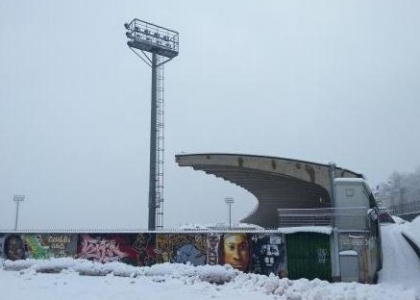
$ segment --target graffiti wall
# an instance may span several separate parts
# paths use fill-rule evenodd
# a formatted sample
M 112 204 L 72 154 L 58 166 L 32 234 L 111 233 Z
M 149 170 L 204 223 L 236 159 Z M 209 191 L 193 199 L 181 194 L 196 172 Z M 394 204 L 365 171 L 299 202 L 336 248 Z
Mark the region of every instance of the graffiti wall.
M 251 260 L 251 249 L 249 237 L 246 233 L 227 233 L 223 235 L 222 247 L 223 261 L 224 264 L 229 264 L 233 267 L 244 272 L 248 272 L 250 268 Z
M 221 256 L 220 252 L 221 242 L 221 236 L 223 235 L 216 233 L 212 233 L 207 235 L 207 254 L 206 256 L 208 265 L 218 265 L 222 263 L 220 255 Z
M 156 263 L 156 252 L 155 250 L 156 238 L 155 234 L 149 233 L 141 233 L 136 236 L 133 246 L 134 251 L 138 254 L 137 262 L 137 266 L 150 266 Z
M 28 256 L 27 249 L 23 239 L 22 238 L 19 234 L 7 234 L 2 236 L 2 246 L 3 244 L 2 250 L 3 258 L 11 260 L 17 260 L 26 259 Z
M 23 235 L 22 237 L 26 250 L 27 248 L 28 257 L 37 259 L 40 258 L 50 258 L 69 257 L 73 257 L 76 251 L 77 243 L 77 234 L 42 234 L 36 235 L 31 234 L 27 235 Z
M 0 241 L 1 256 L 6 259 L 13 260 L 17 260 L 29 258 L 38 259 L 43 259 L 65 257 L 74 257 L 76 252 L 77 240 L 77 234 L 7 234 L 0 237 L 1 243 Z
M 118 261 L 133 265 L 137 265 L 138 259 L 138 253 L 134 247 L 137 238 L 137 234 L 80 234 L 79 236 L 76 257 L 78 258 L 91 260 L 103 263 Z
M 245 233 L 241 232 L 215 233 L 184 233 L 89 233 L 67 234 L 54 233 L 48 234 L 24 234 L 16 233 L 0 234 L 0 257 L 11 260 L 16 260 L 29 258 L 40 259 L 67 257 L 86 259 L 103 263 L 117 261 L 137 266 L 150 266 L 157 263 L 188 263 L 194 265 L 219 265 L 228 264 L 241 271 L 269 275 L 270 273 L 279 274 L 286 269 L 284 236 L 279 233 Z
M 253 253 L 252 251 L 252 265 L 253 267 L 252 272 L 254 273 L 268 275 L 271 273 L 284 277 L 286 273 L 285 254 L 285 246 L 283 238 L 280 234 L 267 234 L 262 233 L 256 234 L 251 237 Z
M 174 263 L 190 263 L 195 266 L 206 264 L 207 258 L 206 260 L 207 247 L 205 234 L 158 234 L 156 237 L 156 262 L 159 263 L 169 262 Z

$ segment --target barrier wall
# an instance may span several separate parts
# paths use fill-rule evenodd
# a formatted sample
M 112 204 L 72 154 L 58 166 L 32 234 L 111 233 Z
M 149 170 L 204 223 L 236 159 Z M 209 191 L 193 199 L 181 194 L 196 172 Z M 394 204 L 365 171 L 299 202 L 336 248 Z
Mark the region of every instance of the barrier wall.
M 202 232 L 192 233 L 187 233 L 47 233 L 0 233 L 0 255 L 3 259 L 16 260 L 31 258 L 40 259 L 67 257 L 86 259 L 104 263 L 108 262 L 117 261 L 137 266 L 149 266 L 154 264 L 167 262 L 174 263 L 190 263 L 194 265 L 220 265 L 229 264 L 242 271 L 268 275 L 272 273 L 277 274 L 287 274 L 286 259 L 286 249 L 284 241 L 284 235 L 280 233 L 255 233 L 233 232 L 212 233 Z

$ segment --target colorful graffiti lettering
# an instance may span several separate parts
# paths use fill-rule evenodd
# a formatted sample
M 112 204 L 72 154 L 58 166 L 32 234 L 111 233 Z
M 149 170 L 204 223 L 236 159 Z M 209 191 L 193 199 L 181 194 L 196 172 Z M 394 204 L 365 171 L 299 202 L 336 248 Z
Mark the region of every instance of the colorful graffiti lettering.
M 49 249 L 50 256 L 55 258 L 62 257 L 71 257 L 75 255 L 77 248 L 77 234 L 50 234 L 48 235 L 42 236 L 43 238 L 44 245 L 48 245 Z
M 127 243 L 123 236 L 118 236 L 112 237 L 96 235 L 95 237 L 85 234 L 80 236 L 80 244 L 77 256 L 80 258 L 82 258 L 104 263 L 116 261 L 125 261 L 133 264 L 133 262 L 128 259 L 134 251 Z M 131 248 L 131 251 L 122 251 L 122 246 L 125 248 Z M 137 255 L 135 255 L 134 259 L 137 264 Z

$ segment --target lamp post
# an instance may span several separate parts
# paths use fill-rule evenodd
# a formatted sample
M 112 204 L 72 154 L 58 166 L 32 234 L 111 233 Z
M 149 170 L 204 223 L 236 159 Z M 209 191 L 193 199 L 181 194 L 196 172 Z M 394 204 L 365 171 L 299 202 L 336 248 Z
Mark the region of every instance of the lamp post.
M 163 95 L 163 77 L 158 75 L 158 70 L 167 62 L 171 60 L 178 55 L 179 49 L 179 36 L 178 32 L 147 22 L 138 19 L 134 19 L 129 23 L 125 23 L 124 26 L 127 30 L 126 35 L 128 39 L 127 44 L 131 50 L 149 66 L 152 70 L 151 103 L 151 122 L 150 145 L 149 194 L 149 202 L 148 230 L 154 230 L 158 227 L 163 227 L 163 181 L 164 144 Z M 160 82 L 161 86 L 158 86 Z
M 225 199 L 225 203 L 228 205 L 229 211 L 229 229 L 233 228 L 232 227 L 232 206 L 234 202 L 234 198 L 230 197 L 226 197 Z
M 15 222 L 14 231 L 17 231 L 18 226 L 19 208 L 19 204 L 25 200 L 25 195 L 14 195 L 13 200 L 15 203 L 16 201 L 16 211 Z

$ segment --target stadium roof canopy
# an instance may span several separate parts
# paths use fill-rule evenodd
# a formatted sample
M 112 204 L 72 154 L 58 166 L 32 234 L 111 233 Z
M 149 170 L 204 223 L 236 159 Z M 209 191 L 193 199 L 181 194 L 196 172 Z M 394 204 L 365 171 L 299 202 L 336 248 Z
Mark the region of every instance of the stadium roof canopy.
M 202 154 L 182 154 L 176 155 L 176 161 L 180 167 L 186 166 L 220 177 L 245 189 L 257 197 L 258 205 L 255 211 L 241 221 L 247 223 L 255 224 L 267 228 L 277 228 L 278 220 L 277 209 L 306 208 L 317 208 L 332 207 L 332 184 L 334 178 L 364 178 L 360 174 L 338 167 L 333 164 L 321 164 L 313 162 L 275 157 L 237 154 L 206 153 Z

